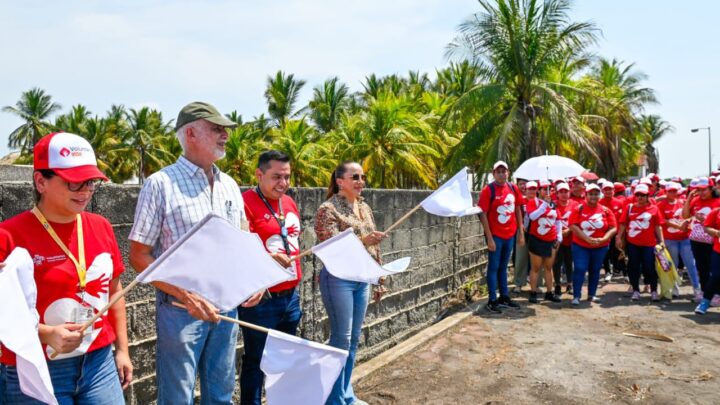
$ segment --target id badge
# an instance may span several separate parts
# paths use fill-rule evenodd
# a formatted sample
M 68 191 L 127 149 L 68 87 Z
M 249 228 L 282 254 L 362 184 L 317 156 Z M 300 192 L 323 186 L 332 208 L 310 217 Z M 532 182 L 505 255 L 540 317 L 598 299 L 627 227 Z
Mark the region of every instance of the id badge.
M 94 310 L 91 306 L 86 303 L 81 303 L 79 307 L 74 308 L 72 314 L 72 322 L 78 324 L 84 324 L 88 321 L 93 318 L 94 314 Z M 92 331 L 93 326 L 91 324 L 87 329 L 88 331 Z

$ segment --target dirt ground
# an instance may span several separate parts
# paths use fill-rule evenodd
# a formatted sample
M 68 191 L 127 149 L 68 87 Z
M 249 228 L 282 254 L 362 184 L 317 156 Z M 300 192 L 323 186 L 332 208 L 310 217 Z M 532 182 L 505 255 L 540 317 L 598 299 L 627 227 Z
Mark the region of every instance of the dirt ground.
M 720 404 L 720 308 L 714 308 L 705 316 L 693 315 L 694 304 L 689 302 L 689 287 L 682 288 L 683 297 L 670 302 L 651 303 L 647 293 L 639 303 L 633 303 L 626 294 L 627 284 L 617 283 L 604 286 L 599 295 L 603 301 L 597 305 L 582 301 L 580 308 L 571 308 L 569 295 L 563 295 L 563 303 L 528 304 L 525 294 L 516 298 L 523 308 L 516 310 L 506 310 L 500 315 L 480 311 L 403 358 L 368 376 L 354 387 L 358 397 L 372 404 L 559 404 L 572 403 L 595 404 L 619 403 L 636 404 Z M 627 331 L 657 332 L 673 338 L 675 342 L 668 342 L 624 336 Z

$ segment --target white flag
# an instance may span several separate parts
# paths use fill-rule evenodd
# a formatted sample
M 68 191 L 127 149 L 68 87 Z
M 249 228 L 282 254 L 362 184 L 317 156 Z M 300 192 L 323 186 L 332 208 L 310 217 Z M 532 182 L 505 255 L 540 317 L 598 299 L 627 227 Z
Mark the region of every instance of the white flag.
M 292 268 L 286 269 L 276 262 L 265 249 L 264 245 L 257 234 L 242 231 L 222 218 L 211 214 L 197 224 L 175 243 L 144 271 L 136 278 L 141 282 L 163 281 L 196 293 L 209 301 L 223 311 L 231 310 L 258 292 L 283 282 L 295 279 L 296 274 Z
M 27 250 L 20 248 L 15 248 L 5 261 L 6 267 L 0 271 L 0 295 L 3 301 L 0 307 L 0 339 L 7 348 L 15 353 L 18 376 L 21 391 L 26 395 L 48 404 L 57 404 L 52 385 L 46 361 L 39 338 L 37 328 L 37 314 L 34 301 L 36 294 L 36 290 L 33 277 L 34 267 L 33 262 Z
M 473 203 L 468 177 L 467 168 L 463 168 L 449 180 L 442 185 L 434 192 L 420 203 L 423 209 L 429 213 L 440 216 L 449 217 L 453 217 L 477 214 L 482 210 Z
M 341 371 L 345 365 L 348 354 L 347 351 L 310 341 L 271 329 L 268 334 L 260 366 L 266 376 L 265 387 L 268 405 L 302 404 L 307 405 L 323 405 L 327 399 Z
M 327 270 L 334 276 L 345 280 L 377 284 L 379 277 L 391 275 L 406 270 L 410 263 L 410 257 L 403 257 L 381 267 L 369 254 L 362 243 L 353 232 L 350 227 L 343 232 L 313 247 L 312 252 L 321 259 Z

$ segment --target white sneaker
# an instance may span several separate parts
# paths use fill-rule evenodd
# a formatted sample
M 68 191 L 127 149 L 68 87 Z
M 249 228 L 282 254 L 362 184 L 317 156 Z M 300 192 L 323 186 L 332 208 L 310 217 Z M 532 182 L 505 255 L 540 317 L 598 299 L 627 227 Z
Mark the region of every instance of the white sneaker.
M 580 304 L 580 299 L 578 298 L 573 298 L 572 302 L 571 303 L 572 306 L 579 306 Z
M 715 294 L 712 299 L 710 305 L 713 307 L 720 307 L 720 295 L 716 294 Z
M 634 291 L 631 298 L 632 301 L 639 301 L 640 299 L 640 292 L 638 291 Z
M 678 298 L 680 297 L 680 293 L 678 285 L 677 284 L 673 287 L 672 292 L 672 297 L 674 298 Z
M 607 274 L 604 280 L 609 283 L 610 281 L 611 283 L 612 278 L 612 274 L 608 274 L 608 276 Z
M 655 302 L 661 301 L 660 300 L 660 298 L 657 292 L 655 291 L 654 290 L 651 294 L 651 300 Z
M 601 299 L 600 298 L 596 296 L 593 296 L 589 298 L 589 301 L 595 303 L 600 303 L 601 301 Z

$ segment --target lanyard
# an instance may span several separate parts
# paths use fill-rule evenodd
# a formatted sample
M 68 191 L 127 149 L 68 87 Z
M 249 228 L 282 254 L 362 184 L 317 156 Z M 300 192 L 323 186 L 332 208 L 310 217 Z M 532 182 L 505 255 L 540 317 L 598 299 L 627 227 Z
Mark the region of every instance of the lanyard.
M 84 290 L 86 285 L 86 274 L 87 270 L 85 258 L 83 232 L 82 221 L 80 213 L 76 216 L 78 241 L 78 249 L 79 261 L 72 253 L 65 244 L 59 237 L 47 220 L 36 206 L 32 208 L 32 212 L 42 225 L 43 227 L 55 242 L 75 265 L 79 280 L 80 290 Z
M 290 246 L 288 240 L 288 233 L 287 229 L 285 225 L 285 218 L 282 206 L 282 197 L 278 200 L 279 214 L 275 212 L 269 202 L 262 193 L 259 187 L 256 187 L 256 191 L 259 196 L 270 212 L 279 224 L 280 228 L 280 234 L 286 254 L 289 255 L 291 254 Z

